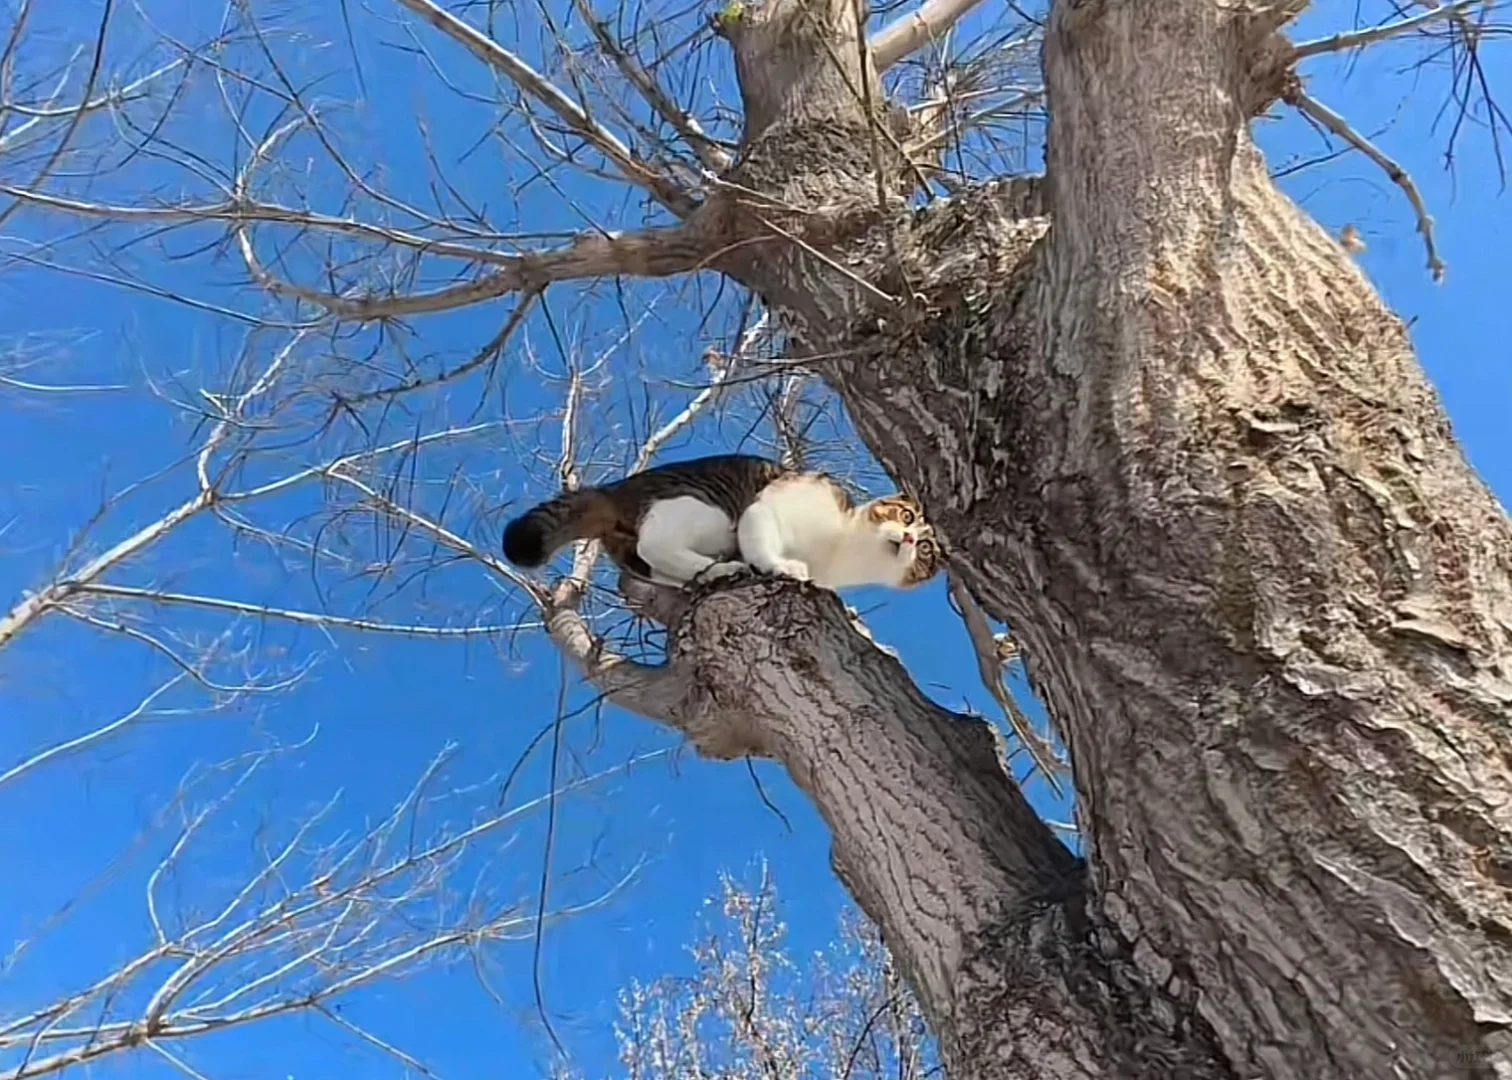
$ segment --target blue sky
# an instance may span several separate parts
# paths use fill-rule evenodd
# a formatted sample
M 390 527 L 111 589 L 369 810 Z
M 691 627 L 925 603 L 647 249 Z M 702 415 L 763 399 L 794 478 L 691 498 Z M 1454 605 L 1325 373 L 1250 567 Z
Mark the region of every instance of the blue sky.
M 206 711 L 206 695 L 181 685 L 157 702 L 170 712 L 0 785 L 0 855 L 15 874 L 0 892 L 0 955 L 28 942 L 0 971 L 0 1018 L 23 1013 L 91 980 L 151 942 L 142 889 L 180 821 L 167 807 L 188 772 L 272 746 L 283 747 L 213 819 L 183 874 L 163 890 L 177 908 L 197 911 L 235 891 L 265 850 L 340 791 L 318 835 L 331 841 L 385 816 L 447 746 L 454 754 L 428 794 L 417 831 L 438 836 L 497 812 L 500 782 L 567 702 L 555 773 L 562 782 L 613 773 L 556 802 L 548 909 L 606 901 L 549 929 L 539 971 L 554 1029 L 590 1076 L 611 1071 L 614 993 L 629 980 L 678 971 L 720 873 L 771 864 L 798 955 L 829 939 L 845 896 L 828 870 L 828 840 L 817 817 L 775 767 L 756 765 L 765 800 L 744 765 L 700 762 L 652 725 L 596 704 L 536 633 L 440 641 L 308 628 L 205 611 L 125 606 L 189 652 L 221 640 L 220 680 L 303 675 L 293 688 Z M 0 275 L 0 354 L 39 356 L 23 377 L 41 384 L 122 384 L 127 390 L 67 394 L 0 388 L 0 605 L 45 581 L 109 494 L 143 481 L 128 499 L 112 503 L 81 542 L 87 558 L 193 495 L 193 473 L 182 461 L 206 433 L 180 405 L 224 386 L 238 359 L 263 364 L 287 336 L 76 275 L 7 260 Z M 1485 129 L 1466 130 L 1446 171 L 1448 72 L 1403 70 L 1422 50 L 1403 42 L 1356 62 L 1327 57 L 1309 66 L 1310 89 L 1410 169 L 1435 217 L 1448 280 L 1432 285 L 1403 194 L 1356 154 L 1286 177 L 1286 189 L 1330 229 L 1354 223 L 1369 246 L 1360 261 L 1404 318 L 1470 457 L 1504 501 L 1512 490 L 1512 447 L 1502 433 L 1512 403 L 1506 263 L 1510 220 Z M 420 458 L 397 491 L 493 551 L 509 507 L 551 491 L 567 365 L 605 355 L 579 440 L 598 476 L 622 461 L 651 411 L 665 418 L 702 382 L 701 348 L 728 343 L 735 305 L 717 296 L 709 323 L 697 319 L 717 284 L 707 280 L 554 291 L 492 375 L 461 382 L 433 401 L 364 414 L 365 429 L 380 441 L 452 424 L 499 421 L 499 427 Z M 533 181 L 490 130 L 495 112 L 440 82 L 484 96 L 491 84 L 466 57 L 426 33 L 409 40 L 388 5 L 352 6 L 350 39 L 337 5 L 284 4 L 276 23 L 302 32 L 275 42 L 286 76 L 309 91 L 376 186 L 419 204 L 433 197 L 436 161 L 464 200 L 512 231 L 577 231 L 588 218 L 632 229 L 642 216 L 622 188 L 559 170 Z M 111 582 L 427 625 L 507 624 L 522 607 L 476 567 L 456 563 L 376 577 L 369 571 L 407 540 L 358 518 L 319 518 L 324 489 L 308 484 L 257 513 L 261 525 L 334 544 L 350 562 L 312 572 L 309 561 L 200 518 L 107 576 Z M 527 936 L 353 995 L 349 1015 L 449 1077 L 533 1073 L 550 1055 L 534 1008 L 532 943 Z M 0 770 L 126 712 L 174 670 L 162 653 L 120 633 L 50 616 L 0 653 Z M 323 1019 L 294 1017 L 176 1047 L 206 1077 L 390 1075 L 397 1066 Z M 911 595 L 858 594 L 852 601 L 937 701 L 987 707 L 964 636 L 938 584 Z M 212 232 L 109 233 L 113 271 L 253 313 L 264 309 Z M 532 914 L 543 876 L 547 813 L 507 823 L 457 866 L 450 890 L 417 912 L 453 916 L 464 905 Z M 338 349 L 392 371 L 400 349 L 425 372 L 456 362 L 496 331 L 508 305 L 417 322 L 405 337 L 306 343 L 297 361 L 314 372 Z M 60 174 L 52 190 L 123 202 L 206 197 L 193 158 L 135 156 L 101 178 Z M 365 437 L 343 417 L 322 426 L 328 395 L 291 400 L 277 418 L 303 435 L 251 462 L 242 483 L 277 476 L 360 445 Z M 213 82 L 203 77 L 163 135 L 222 164 L 241 157 Z M 307 137 L 285 148 L 275 191 L 301 183 L 323 210 L 343 213 L 342 181 Z M 753 426 L 751 399 L 738 398 L 668 447 L 667 458 L 741 445 Z M 1260 138 L 1277 166 L 1327 150 L 1299 118 L 1262 121 Z M 37 47 L 55 59 L 99 21 L 97 4 L 46 13 Z M 110 56 L 130 75 L 161 61 L 143 27 L 123 14 Z M 213 33 L 219 12 L 164 3 L 146 9 L 183 41 Z M 539 798 L 552 777 L 550 738 L 514 775 L 508 805 Z M 80 224 L 21 216 L 3 225 L 3 251 L 14 253 Z M 537 57 L 540 21 L 526 13 L 495 28 L 501 40 Z M 853 443 L 839 419 L 821 424 L 824 464 L 843 461 Z M 729 99 L 729 76 L 717 49 L 699 55 L 701 78 Z M 106 264 L 74 241 L 46 258 L 99 271 Z M 126 1073 L 173 1073 L 164 1060 L 146 1054 L 105 1066 Z M 245 108 L 248 129 L 278 122 L 265 97 Z M 1304 21 L 1300 38 L 1340 28 L 1331 9 Z M 224 770 L 193 790 L 195 807 L 227 788 Z M 1485 50 L 1490 85 L 1506 85 L 1505 54 Z M 289 259 L 305 273 L 316 266 L 307 248 Z M 86 133 L 102 145 L 118 136 L 98 125 Z M 14 183 L 38 163 L 2 167 Z M 620 343 L 627 312 L 639 331 Z

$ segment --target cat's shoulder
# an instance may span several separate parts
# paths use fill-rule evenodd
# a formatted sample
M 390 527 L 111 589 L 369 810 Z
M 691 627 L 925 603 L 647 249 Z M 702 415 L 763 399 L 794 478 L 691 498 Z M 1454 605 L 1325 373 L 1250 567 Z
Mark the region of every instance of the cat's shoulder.
M 845 486 L 829 474 L 819 471 L 804 471 L 788 469 L 768 483 L 768 487 L 778 494 L 789 492 L 806 496 L 823 498 L 826 502 L 832 501 L 839 510 L 849 512 L 854 509 L 854 501 Z

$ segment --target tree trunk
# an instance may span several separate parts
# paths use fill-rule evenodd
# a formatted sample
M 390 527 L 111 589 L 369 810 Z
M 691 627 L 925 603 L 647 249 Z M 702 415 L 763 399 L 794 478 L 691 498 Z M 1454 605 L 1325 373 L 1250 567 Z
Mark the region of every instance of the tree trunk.
M 809 349 L 880 461 L 923 502 L 973 595 L 1024 644 L 1030 676 L 1069 744 L 1089 861 L 1076 862 L 1023 802 L 983 724 L 940 711 L 853 628 L 834 599 L 816 588 L 739 580 L 715 587 L 678 621 L 670 662 L 691 688 L 670 718 L 710 754 L 759 753 L 781 759 L 833 828 L 836 867 L 912 978 L 955 1077 L 1512 1077 L 1512 527 L 1466 463 L 1400 324 L 1337 244 L 1272 185 L 1247 126 L 1283 90 L 1287 58 L 1277 9 L 1211 0 L 1057 0 L 1043 54 L 1052 120 L 1046 178 L 986 186 L 915 212 L 904 204 L 914 173 L 869 117 L 883 113 L 876 75 L 863 69 L 850 0 L 770 0 L 725 22 L 752 121 L 719 213 L 742 237 L 716 264 L 785 312 L 794 349 Z

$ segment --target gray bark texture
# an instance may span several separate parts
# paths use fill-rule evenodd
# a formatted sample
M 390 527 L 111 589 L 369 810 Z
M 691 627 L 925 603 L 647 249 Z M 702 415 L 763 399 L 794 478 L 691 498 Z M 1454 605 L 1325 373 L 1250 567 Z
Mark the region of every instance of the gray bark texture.
M 1275 188 L 1249 133 L 1250 119 L 1284 93 L 1290 60 L 1281 27 L 1302 6 L 1196 0 L 1056 0 L 1043 49 L 1051 120 L 1046 176 L 989 184 L 915 210 L 905 203 L 915 175 L 899 155 L 875 73 L 864 69 L 852 0 L 770 0 L 724 20 L 750 122 L 738 159 L 696 223 L 731 239 L 714 265 L 783 311 L 794 354 L 812 356 L 881 462 L 937 523 L 956 573 L 1025 647 L 1027 670 L 1069 746 L 1089 858 L 1075 860 L 1017 792 L 989 727 L 934 706 L 823 590 L 747 577 L 716 585 L 675 614 L 663 685 L 640 700 L 711 756 L 766 755 L 783 763 L 833 829 L 835 867 L 913 980 L 955 1078 L 1512 1078 L 1512 527 L 1463 456 L 1403 328 L 1338 244 Z

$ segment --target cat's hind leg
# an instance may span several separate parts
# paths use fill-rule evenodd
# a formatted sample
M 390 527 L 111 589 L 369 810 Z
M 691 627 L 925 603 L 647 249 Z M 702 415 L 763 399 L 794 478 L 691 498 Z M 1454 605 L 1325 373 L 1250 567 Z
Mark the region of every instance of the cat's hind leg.
M 729 517 L 721 510 L 692 496 L 682 496 L 656 502 L 645 515 L 639 526 L 636 552 L 651 569 L 653 580 L 663 584 L 680 586 L 714 568 L 726 565 L 725 560 L 736 551 L 734 529 Z M 741 567 L 741 563 L 734 563 L 729 572 Z

